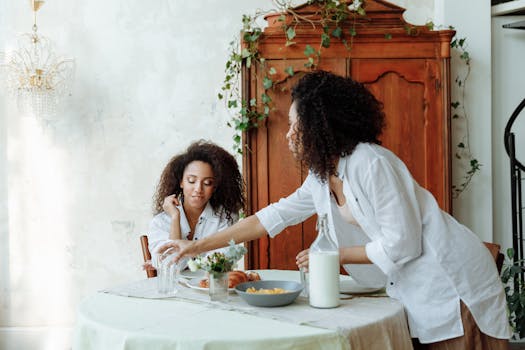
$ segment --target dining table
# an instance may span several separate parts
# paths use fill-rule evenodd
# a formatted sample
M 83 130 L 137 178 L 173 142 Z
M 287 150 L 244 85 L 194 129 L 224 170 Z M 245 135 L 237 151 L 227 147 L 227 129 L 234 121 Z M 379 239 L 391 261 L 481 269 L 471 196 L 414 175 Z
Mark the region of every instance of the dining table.
M 208 350 L 225 349 L 248 349 L 252 350 L 287 349 L 322 349 L 411 350 L 412 345 L 406 317 L 402 304 L 384 294 L 384 290 L 372 291 L 357 288 L 344 290 L 338 307 L 323 309 L 311 307 L 306 296 L 301 295 L 291 304 L 278 307 L 257 307 L 248 304 L 234 292 L 230 292 L 226 301 L 211 301 L 205 288 L 196 287 L 181 277 L 175 290 L 167 294 L 158 294 L 156 278 L 149 278 L 101 290 L 83 299 L 78 308 L 73 338 L 73 350 L 204 349 Z M 264 280 L 300 281 L 299 271 L 286 270 L 254 270 Z M 351 286 L 356 283 L 348 276 L 341 276 L 341 285 Z

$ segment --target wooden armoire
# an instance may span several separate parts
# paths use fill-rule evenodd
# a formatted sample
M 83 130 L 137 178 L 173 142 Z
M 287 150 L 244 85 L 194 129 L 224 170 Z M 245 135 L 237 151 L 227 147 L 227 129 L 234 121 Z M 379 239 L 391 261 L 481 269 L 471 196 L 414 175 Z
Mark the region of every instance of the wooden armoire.
M 425 26 L 412 26 L 403 20 L 404 9 L 381 0 L 365 0 L 366 17 L 342 26 L 345 33 L 354 25 L 356 34 L 349 50 L 340 40 L 333 39 L 328 48 L 322 48 L 321 58 L 317 68 L 348 76 L 365 84 L 384 106 L 387 125 L 381 139 L 384 146 L 396 153 L 407 165 L 418 183 L 433 193 L 441 207 L 446 211 L 451 212 L 450 91 L 450 42 L 454 34 L 452 30 L 431 31 Z M 306 23 L 300 23 L 295 26 L 295 45 L 285 46 L 286 41 L 281 14 L 265 16 L 268 24 L 259 41 L 258 49 L 262 57 L 266 58 L 266 71 L 255 65 L 243 68 L 243 99 L 258 98 L 264 90 L 263 79 L 269 67 L 274 67 L 277 73 L 272 78 L 279 83 L 265 92 L 273 99 L 271 113 L 262 125 L 244 134 L 248 149 L 243 152 L 243 169 L 246 182 L 250 214 L 290 194 L 300 186 L 307 174 L 307 169 L 302 168 L 289 151 L 285 137 L 288 127 L 288 113 L 291 102 L 290 89 L 309 68 L 305 68 L 305 49 L 307 44 L 318 48 L 323 28 Z M 316 237 L 315 216 L 301 224 L 290 227 L 274 238 L 265 237 L 249 244 L 248 269 L 296 269 L 295 257 L 298 252 L 309 247 Z M 294 10 L 303 17 L 311 16 L 318 11 L 317 4 L 300 6 Z M 293 66 L 296 75 L 291 77 L 285 73 L 285 67 Z M 293 19 L 287 18 L 288 24 Z

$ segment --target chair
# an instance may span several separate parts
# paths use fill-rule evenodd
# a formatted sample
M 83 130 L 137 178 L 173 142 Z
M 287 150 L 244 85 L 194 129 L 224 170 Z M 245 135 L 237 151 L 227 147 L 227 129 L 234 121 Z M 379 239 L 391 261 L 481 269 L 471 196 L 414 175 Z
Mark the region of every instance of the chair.
M 149 260 L 151 260 L 151 255 L 148 246 L 149 246 L 148 237 L 145 235 L 141 235 L 140 238 L 141 247 L 143 255 L 144 261 L 145 262 Z M 147 277 L 149 278 L 156 277 L 157 275 L 157 271 L 155 270 L 146 270 Z
M 501 273 L 501 271 L 504 259 L 504 254 L 500 252 L 501 246 L 498 244 L 486 242 L 483 242 L 491 254 L 495 261 L 497 268 L 498 272 Z

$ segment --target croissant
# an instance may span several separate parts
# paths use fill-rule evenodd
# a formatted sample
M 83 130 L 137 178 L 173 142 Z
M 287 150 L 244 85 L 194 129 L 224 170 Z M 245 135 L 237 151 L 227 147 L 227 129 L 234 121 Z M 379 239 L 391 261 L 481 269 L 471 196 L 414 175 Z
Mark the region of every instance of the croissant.
M 229 272 L 228 276 L 229 280 L 229 288 L 233 288 L 237 285 L 241 283 L 249 281 L 248 277 L 246 273 L 242 271 L 237 270 L 235 271 Z
M 250 271 L 246 273 L 249 281 L 257 281 L 261 280 L 261 278 L 259 274 L 255 272 Z

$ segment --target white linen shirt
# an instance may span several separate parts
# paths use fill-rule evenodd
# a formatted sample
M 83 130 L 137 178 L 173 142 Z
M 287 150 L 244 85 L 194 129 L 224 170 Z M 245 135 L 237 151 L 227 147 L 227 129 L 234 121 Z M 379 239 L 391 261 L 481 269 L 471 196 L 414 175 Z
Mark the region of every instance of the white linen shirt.
M 238 215 L 232 213 L 232 222 L 228 221 L 225 215 L 221 215 L 215 214 L 209 202 L 201 214 L 196 224 L 193 240 L 201 239 L 225 229 L 238 220 Z M 157 258 L 157 249 L 164 244 L 170 241 L 169 237 L 172 219 L 167 213 L 163 212 L 154 216 L 149 226 L 148 235 L 148 247 L 152 256 L 152 262 L 155 266 Z M 182 206 L 177 206 L 180 213 L 181 239 L 187 239 L 191 229 Z M 221 207 L 217 213 L 223 212 Z
M 345 270 L 360 283 L 371 285 L 378 284 L 381 276 L 369 267 L 377 265 L 386 276 L 388 295 L 402 302 L 406 310 L 411 336 L 419 339 L 422 344 L 463 336 L 460 308 L 460 299 L 468 307 L 482 332 L 496 338 L 510 338 L 511 332 L 507 318 L 505 294 L 494 262 L 491 255 L 476 235 L 440 209 L 433 195 L 417 184 L 402 161 L 390 151 L 376 144 L 360 143 L 350 156 L 339 158 L 338 173 L 343 182 L 343 193 L 359 226 L 344 222 L 330 193 L 328 184 L 310 173 L 300 188 L 289 196 L 255 213 L 272 238 L 286 227 L 301 222 L 315 213 L 328 215 L 330 231 L 340 246 L 365 245 L 367 256 L 375 265 L 344 265 Z

